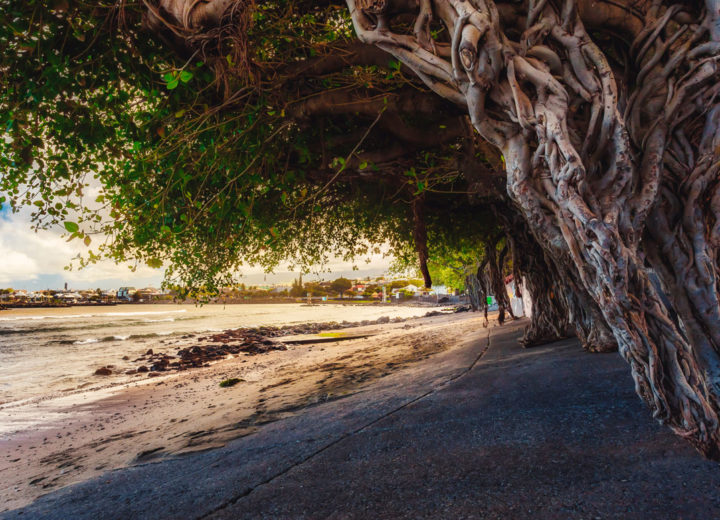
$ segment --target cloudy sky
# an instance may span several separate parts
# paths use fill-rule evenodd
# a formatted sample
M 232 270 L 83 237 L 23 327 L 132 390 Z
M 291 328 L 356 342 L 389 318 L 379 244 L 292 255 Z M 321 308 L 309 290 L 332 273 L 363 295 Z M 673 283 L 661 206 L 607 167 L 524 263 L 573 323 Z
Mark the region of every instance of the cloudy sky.
M 0 287 L 11 287 L 17 289 L 58 289 L 68 282 L 68 287 L 74 289 L 98 288 L 113 289 L 126 285 L 138 287 L 154 286 L 159 287 L 163 277 L 162 270 L 141 266 L 133 273 L 127 265 L 119 265 L 107 260 L 80 270 L 67 271 L 63 268 L 68 265 L 73 257 L 84 251 L 84 247 L 78 239 L 68 243 L 62 237 L 63 230 L 59 227 L 53 230 L 35 232 L 31 228 L 27 211 L 12 214 L 6 206 L 0 212 Z M 353 270 L 353 264 L 340 261 L 331 262 L 328 268 L 332 272 L 305 276 L 306 280 L 319 278 L 332 279 L 341 276 L 356 278 L 367 276 L 377 276 L 385 273 L 389 265 L 389 260 L 381 255 L 370 257 L 370 262 L 357 261 L 358 270 Z M 242 273 L 246 284 L 283 283 L 291 281 L 298 274 L 280 270 L 274 274 L 266 274 L 256 268 L 245 268 Z

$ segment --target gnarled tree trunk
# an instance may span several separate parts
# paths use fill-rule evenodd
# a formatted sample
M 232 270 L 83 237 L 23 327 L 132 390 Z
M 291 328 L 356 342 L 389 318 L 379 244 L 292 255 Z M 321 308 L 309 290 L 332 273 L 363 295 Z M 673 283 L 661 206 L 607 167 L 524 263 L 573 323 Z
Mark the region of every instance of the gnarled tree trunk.
M 514 318 L 505 286 L 503 274 L 503 267 L 507 251 L 507 247 L 498 255 L 496 247 L 498 242 L 503 238 L 502 234 L 496 237 L 485 240 L 485 257 L 481 265 L 478 269 L 478 277 L 484 287 L 484 296 L 486 300 L 489 295 L 493 295 L 495 301 L 498 306 L 498 321 L 501 326 L 505 321 L 505 312 L 508 311 L 513 318 Z M 487 303 L 485 303 L 485 312 L 487 316 Z
M 630 365 L 637 392 L 659 419 L 709 457 L 720 458 L 720 319 L 718 263 L 720 249 L 719 127 L 720 0 L 677 2 L 658 0 L 523 0 L 514 3 L 489 0 L 347 0 L 359 39 L 387 51 L 414 71 L 432 91 L 466 109 L 477 132 L 504 155 L 508 194 L 557 272 L 567 302 L 569 313 L 589 342 L 600 329 L 592 326 L 601 320 L 612 332 L 620 353 Z M 226 62 L 221 52 L 214 64 L 241 63 L 246 56 L 242 32 L 252 2 L 162 0 L 150 10 L 147 22 L 169 26 L 175 44 L 209 46 L 218 41 L 234 41 L 235 58 Z M 446 31 L 430 30 L 437 23 L 445 25 Z
M 484 294 L 484 289 L 480 281 L 475 273 L 470 273 L 465 276 L 465 286 L 472 311 L 478 311 L 482 310 L 485 312 L 485 316 L 487 319 L 487 313 L 486 308 L 487 306 Z
M 568 258 L 579 283 L 597 305 L 631 368 L 636 390 L 657 417 L 707 456 L 720 458 L 720 337 L 720 309 L 718 305 L 718 143 L 720 28 L 718 1 L 675 3 L 659 1 L 623 2 L 568 0 L 557 2 L 496 3 L 490 0 L 426 0 L 419 2 L 347 0 L 359 38 L 388 51 L 415 71 L 435 93 L 466 107 L 477 132 L 500 149 L 505 159 L 508 192 L 546 252 L 561 266 Z M 413 34 L 392 31 L 394 14 L 414 13 Z M 431 40 L 430 20 L 442 22 L 452 38 L 447 42 Z M 654 266 L 663 288 L 652 284 L 646 260 Z M 590 26 L 607 53 L 591 38 L 586 26 Z M 648 237 L 647 253 L 640 238 Z
M 582 286 L 575 282 L 578 278 L 567 258 L 563 263 L 559 263 L 540 247 L 539 243 L 531 234 L 525 221 L 516 213 L 512 212 L 507 204 L 496 204 L 494 212 L 504 230 L 513 251 L 513 268 L 516 279 L 525 279 L 525 285 L 530 294 L 533 310 L 530 324 L 520 342 L 526 347 L 539 345 L 568 337 L 574 332 L 579 338 L 584 349 L 590 352 L 610 352 L 617 351 L 617 344 L 597 305 Z

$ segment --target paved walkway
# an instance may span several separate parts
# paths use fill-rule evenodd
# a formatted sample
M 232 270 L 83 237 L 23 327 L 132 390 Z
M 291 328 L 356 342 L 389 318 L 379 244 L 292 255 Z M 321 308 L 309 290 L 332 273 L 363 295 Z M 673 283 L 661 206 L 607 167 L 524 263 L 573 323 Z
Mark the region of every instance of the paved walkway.
M 657 425 L 635 395 L 627 367 L 617 354 L 595 355 L 583 353 L 574 339 L 524 351 L 518 344 L 519 325 L 479 332 L 460 348 L 436 356 L 387 377 L 360 393 L 308 409 L 291 418 L 263 426 L 259 431 L 219 449 L 111 472 L 102 477 L 49 494 L 23 510 L 7 512 L 2 518 L 115 519 L 168 518 L 328 518 L 335 519 L 428 518 L 579 519 L 604 518 L 659 518 L 706 519 L 720 518 L 720 467 L 703 459 L 665 428 Z

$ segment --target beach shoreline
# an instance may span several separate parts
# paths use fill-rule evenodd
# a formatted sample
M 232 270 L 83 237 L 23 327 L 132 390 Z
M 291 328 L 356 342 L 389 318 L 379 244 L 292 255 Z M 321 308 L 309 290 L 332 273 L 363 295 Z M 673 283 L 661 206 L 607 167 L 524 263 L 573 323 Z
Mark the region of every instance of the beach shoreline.
M 18 427 L 0 437 L 3 456 L 0 465 L 1 496 L 4 510 L 22 507 L 41 495 L 114 469 L 221 446 L 230 440 L 253 433 L 260 425 L 292 415 L 312 405 L 353 395 L 388 374 L 457 345 L 465 335 L 482 328 L 482 317 L 471 313 L 457 313 L 362 325 L 332 331 L 277 337 L 277 341 L 287 341 L 287 350 L 274 350 L 251 356 L 241 353 L 205 366 L 184 371 L 160 372 L 153 378 L 144 377 L 118 386 L 103 387 L 7 408 L 0 408 L 4 423 Z M 220 382 L 236 378 L 237 384 L 222 389 Z M 301 337 L 315 342 L 291 343 Z
M 80 307 L 109 307 L 131 305 L 183 305 L 214 306 L 237 305 L 278 304 L 297 304 L 317 306 L 326 305 L 394 307 L 402 306 L 407 307 L 434 307 L 446 305 L 463 305 L 468 303 L 464 300 L 439 302 L 431 299 L 423 300 L 412 299 L 408 300 L 399 300 L 383 302 L 377 299 L 335 299 L 322 300 L 313 298 L 308 305 L 306 298 L 284 297 L 272 297 L 264 298 L 259 297 L 251 299 L 231 298 L 214 301 L 201 302 L 190 299 L 174 301 L 170 300 L 90 302 L 69 303 L 65 302 L 35 302 L 31 303 L 25 302 L 5 302 L 0 305 L 0 310 L 23 309 L 46 309 Z
M 120 307 L 37 309 L 14 309 L 0 315 L 0 408 L 25 399 L 42 399 L 92 387 L 123 384 L 135 377 L 126 375 L 140 368 L 138 361 L 149 349 L 169 355 L 168 364 L 181 360 L 184 367 L 191 358 L 173 359 L 181 348 L 198 346 L 195 338 L 234 329 L 264 329 L 286 326 L 294 328 L 317 322 L 332 322 L 341 323 L 370 321 L 385 317 L 391 319 L 421 316 L 432 310 L 426 307 L 336 306 L 312 307 L 299 304 L 289 305 L 260 304 L 256 305 L 199 306 L 187 305 L 131 305 Z M 147 361 L 145 369 L 152 372 L 152 364 L 165 360 L 155 359 Z M 233 347 L 243 347 L 240 343 L 233 338 Z M 0 436 L 6 430 L 0 421 Z M 94 375 L 99 368 L 104 374 Z

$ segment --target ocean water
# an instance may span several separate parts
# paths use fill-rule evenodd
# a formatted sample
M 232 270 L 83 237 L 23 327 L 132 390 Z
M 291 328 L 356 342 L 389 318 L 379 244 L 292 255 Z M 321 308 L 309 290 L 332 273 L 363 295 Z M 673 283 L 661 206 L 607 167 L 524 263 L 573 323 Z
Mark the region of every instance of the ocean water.
M 382 316 L 405 318 L 424 315 L 429 309 L 423 307 L 342 305 L 305 306 L 301 304 L 252 304 L 195 306 L 186 304 L 136 305 L 131 304 L 103 307 L 79 307 L 40 309 L 12 309 L 0 312 L 0 409 L 27 401 L 59 396 L 98 383 L 122 383 L 129 380 L 122 372 L 138 365 L 131 362 L 150 348 L 175 354 L 176 347 L 164 346 L 163 342 L 171 343 L 189 333 L 212 332 L 235 328 L 268 325 L 278 326 L 315 322 L 374 320 Z M 116 374 L 106 377 L 93 376 L 95 369 L 109 364 L 115 366 Z M 131 361 L 121 360 L 126 354 Z

